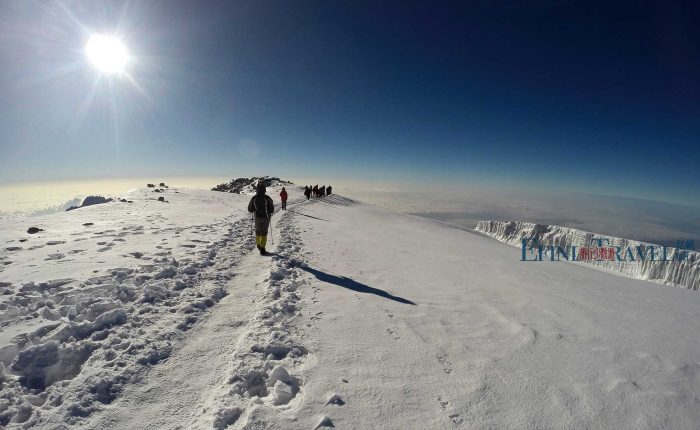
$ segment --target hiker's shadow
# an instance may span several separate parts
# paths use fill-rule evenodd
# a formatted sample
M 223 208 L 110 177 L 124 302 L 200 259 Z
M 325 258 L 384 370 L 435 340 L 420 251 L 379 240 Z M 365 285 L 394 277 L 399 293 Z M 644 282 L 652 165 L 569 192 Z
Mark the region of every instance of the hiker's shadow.
M 291 210 L 286 210 L 289 212 L 299 215 L 314 219 L 325 221 L 327 222 L 328 220 L 321 218 L 298 212 Z
M 397 296 L 395 296 L 383 290 L 371 287 L 346 277 L 342 277 L 326 273 L 316 269 L 314 269 L 305 265 L 300 265 L 299 267 L 315 276 L 318 280 L 336 285 L 356 292 L 372 294 L 404 304 L 416 305 L 416 303 L 404 298 Z

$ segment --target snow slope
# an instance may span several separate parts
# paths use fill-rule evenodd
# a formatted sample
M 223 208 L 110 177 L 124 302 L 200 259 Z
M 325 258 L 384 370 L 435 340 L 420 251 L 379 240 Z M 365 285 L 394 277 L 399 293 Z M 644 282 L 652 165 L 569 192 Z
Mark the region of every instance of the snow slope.
M 336 198 L 298 209 L 306 215 L 301 237 L 308 252 L 308 272 L 311 276 L 310 302 L 304 309 L 308 326 L 307 346 L 318 362 L 306 378 L 299 416 L 312 418 L 325 413 L 340 428 L 695 428 L 700 416 L 697 397 L 700 392 L 700 345 L 695 337 L 699 327 L 700 296 L 691 290 L 662 288 L 656 284 L 617 276 L 571 264 L 538 265 L 519 262 L 519 250 L 487 238 L 423 219 L 402 215 Z M 340 393 L 345 406 L 321 406 L 332 393 Z M 306 428 L 316 420 L 309 418 L 300 428 Z
M 576 264 L 521 264 L 519 250 L 482 236 L 424 219 L 375 208 L 337 195 L 305 202 L 299 189 L 290 185 L 290 210 L 273 218 L 272 257 L 262 257 L 254 252 L 245 195 L 171 188 L 162 194 L 170 203 L 157 202 L 151 190 L 139 189 L 127 197 L 135 203 L 110 203 L 30 220 L 46 231 L 27 236 L 27 219 L 4 218 L 0 224 L 2 279 L 0 302 L 0 359 L 5 363 L 0 390 L 0 420 L 6 427 L 157 428 L 305 429 L 318 428 L 693 428 L 700 419 L 700 345 L 695 337 L 700 324 L 700 296 L 691 290 L 662 288 L 658 284 L 613 275 Z
M 665 262 L 653 261 L 649 259 L 645 261 L 612 261 L 608 260 L 596 261 L 584 261 L 583 263 L 622 273 L 637 278 L 674 286 L 679 286 L 695 290 L 700 289 L 700 253 L 692 251 L 686 251 L 686 257 L 681 261 Z M 505 243 L 521 248 L 523 239 L 529 240 L 534 239 L 543 244 L 550 244 L 562 246 L 577 245 L 575 246 L 589 245 L 592 239 L 601 235 L 573 228 L 513 221 L 508 222 L 498 221 L 479 221 L 475 229 Z M 605 246 L 618 246 L 624 249 L 640 246 L 647 247 L 653 244 L 620 238 L 608 237 L 609 243 Z M 673 249 L 669 249 L 668 259 L 673 258 L 677 251 Z

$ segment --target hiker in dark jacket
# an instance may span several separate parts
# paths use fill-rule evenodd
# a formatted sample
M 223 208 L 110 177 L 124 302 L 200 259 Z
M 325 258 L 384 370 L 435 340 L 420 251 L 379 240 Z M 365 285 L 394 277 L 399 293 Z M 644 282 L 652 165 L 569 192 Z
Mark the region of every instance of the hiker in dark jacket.
M 326 193 L 326 188 L 324 184 L 323 186 L 319 188 L 319 193 L 320 197 L 325 197 Z
M 332 193 L 332 186 L 328 185 L 330 186 L 327 186 L 326 191 L 327 195 L 331 195 Z
M 261 255 L 267 255 L 266 246 L 268 230 L 270 222 L 270 219 L 274 211 L 274 205 L 272 199 L 266 195 L 266 188 L 263 182 L 259 182 L 256 189 L 256 195 L 251 198 L 248 207 L 248 211 L 255 214 L 255 223 L 256 243 Z
M 307 186 L 305 186 L 304 196 L 305 195 L 307 199 L 308 200 L 309 200 L 311 193 L 311 187 Z

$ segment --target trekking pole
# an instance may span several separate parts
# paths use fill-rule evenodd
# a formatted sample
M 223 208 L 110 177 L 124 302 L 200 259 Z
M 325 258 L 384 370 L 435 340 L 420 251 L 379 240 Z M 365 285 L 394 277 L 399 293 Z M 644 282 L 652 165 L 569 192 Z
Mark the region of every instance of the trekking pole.
M 272 217 L 270 217 L 270 228 L 271 244 L 274 245 L 274 237 L 272 227 L 273 229 L 272 222 Z

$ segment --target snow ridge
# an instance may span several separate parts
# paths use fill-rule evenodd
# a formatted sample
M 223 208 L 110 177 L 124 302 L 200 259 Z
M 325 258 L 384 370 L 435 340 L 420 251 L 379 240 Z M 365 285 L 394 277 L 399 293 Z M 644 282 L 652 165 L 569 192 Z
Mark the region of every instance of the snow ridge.
M 25 215 L 31 217 L 36 217 L 58 213 L 66 211 L 70 207 L 75 206 L 79 206 L 83 199 L 80 197 L 75 197 L 60 204 L 44 208 L 25 211 L 20 211 L 6 212 L 0 211 L 0 215 L 11 214 L 20 214 Z
M 594 260 L 582 262 L 625 274 L 635 278 L 651 281 L 667 285 L 682 287 L 693 290 L 700 290 L 700 253 L 693 251 L 687 251 L 687 257 L 681 261 L 626 261 Z M 518 247 L 522 247 L 522 239 L 535 239 L 542 244 L 560 246 L 581 245 L 589 245 L 595 237 L 605 236 L 577 229 L 552 225 L 535 224 L 517 221 L 492 221 L 486 220 L 478 223 L 474 229 L 500 241 Z M 610 241 L 609 246 L 614 247 L 619 246 L 623 248 L 641 246 L 645 247 L 655 245 L 648 243 L 621 238 L 607 237 Z M 669 248 L 669 259 L 676 255 L 677 250 Z

